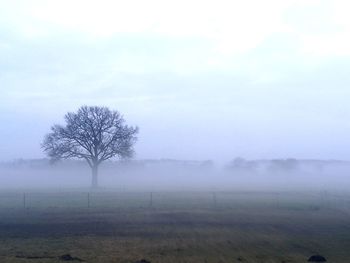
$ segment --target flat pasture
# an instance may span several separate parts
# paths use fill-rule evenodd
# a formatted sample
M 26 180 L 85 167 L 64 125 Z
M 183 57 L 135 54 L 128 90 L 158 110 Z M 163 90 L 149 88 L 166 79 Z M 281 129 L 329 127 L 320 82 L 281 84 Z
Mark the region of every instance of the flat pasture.
M 70 254 L 78 263 L 78 259 L 88 262 L 137 262 L 143 259 L 153 263 L 198 262 L 216 263 L 231 262 L 247 262 L 255 263 L 276 262 L 280 263 L 295 262 L 306 262 L 311 255 L 320 254 L 327 258 L 327 262 L 341 263 L 350 261 L 350 209 L 349 196 L 344 193 L 331 194 L 327 192 L 207 192 L 137 192 L 109 191 L 89 192 L 80 190 L 65 192 L 0 192 L 0 262 L 62 262 L 61 255 Z

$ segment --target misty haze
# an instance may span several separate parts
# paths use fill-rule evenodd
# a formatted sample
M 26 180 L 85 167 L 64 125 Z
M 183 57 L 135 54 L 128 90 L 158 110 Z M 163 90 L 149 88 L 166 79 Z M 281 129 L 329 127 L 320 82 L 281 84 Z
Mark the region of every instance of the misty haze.
M 86 1 L 0 0 L 0 262 L 48 262 L 193 263 L 266 263 L 321 262 L 342 263 L 350 261 L 350 128 L 348 99 L 350 95 L 350 33 L 349 2 L 338 0 L 316 0 L 178 1 L 122 1 L 116 0 Z

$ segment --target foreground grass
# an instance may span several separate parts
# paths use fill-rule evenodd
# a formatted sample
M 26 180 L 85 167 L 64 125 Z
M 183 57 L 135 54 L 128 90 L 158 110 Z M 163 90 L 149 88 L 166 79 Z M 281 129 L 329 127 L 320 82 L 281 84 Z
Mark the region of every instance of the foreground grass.
M 38 208 L 22 209 L 6 208 L 0 210 L 0 262 L 60 262 L 58 256 L 68 253 L 89 262 L 135 262 L 144 258 L 152 262 L 278 262 L 306 262 L 312 254 L 320 254 L 326 257 L 329 262 L 350 262 L 350 217 L 347 209 L 340 209 L 330 205 L 324 206 L 320 204 L 285 200 L 269 202 L 257 197 L 253 203 L 250 195 L 245 199 L 241 196 L 238 202 L 224 203 L 224 205 L 194 206 L 184 201 L 172 206 L 168 205 L 149 207 L 144 206 L 100 208 L 96 207 L 88 208 Z

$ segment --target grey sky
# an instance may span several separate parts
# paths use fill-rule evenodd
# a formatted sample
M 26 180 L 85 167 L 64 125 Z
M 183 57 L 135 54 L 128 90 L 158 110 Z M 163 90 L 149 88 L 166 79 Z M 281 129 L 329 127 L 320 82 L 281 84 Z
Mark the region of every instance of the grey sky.
M 128 123 L 140 125 L 140 136 L 137 148 L 137 158 L 174 158 L 228 160 L 237 156 L 249 158 L 329 158 L 350 159 L 350 106 L 348 102 L 350 95 L 350 19 L 348 15 L 350 4 L 346 1 L 331 0 L 241 1 L 155 1 L 0 1 L 0 160 L 42 157 L 40 142 L 52 123 L 62 123 L 64 114 L 83 105 L 106 105 L 123 113 Z

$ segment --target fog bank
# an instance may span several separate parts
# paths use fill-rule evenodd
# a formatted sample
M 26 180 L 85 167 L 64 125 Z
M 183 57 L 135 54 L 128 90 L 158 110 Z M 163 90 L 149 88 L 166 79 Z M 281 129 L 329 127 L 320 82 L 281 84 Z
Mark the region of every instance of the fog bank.
M 110 161 L 102 164 L 99 173 L 99 190 L 132 191 L 230 191 L 243 191 L 256 190 L 261 191 L 302 190 L 319 191 L 328 190 L 345 191 L 350 180 L 350 162 L 344 161 L 303 160 L 289 159 L 263 160 L 246 160 L 242 158 L 237 158 L 224 165 L 218 165 L 211 161 L 194 161 L 162 159 L 156 160 Z M 0 164 L 0 170 L 1 190 L 17 190 L 21 189 L 42 190 L 89 189 L 91 182 L 91 170 L 85 162 L 77 161 L 64 161 L 51 165 L 48 159 L 38 159 L 36 160 L 19 160 Z

